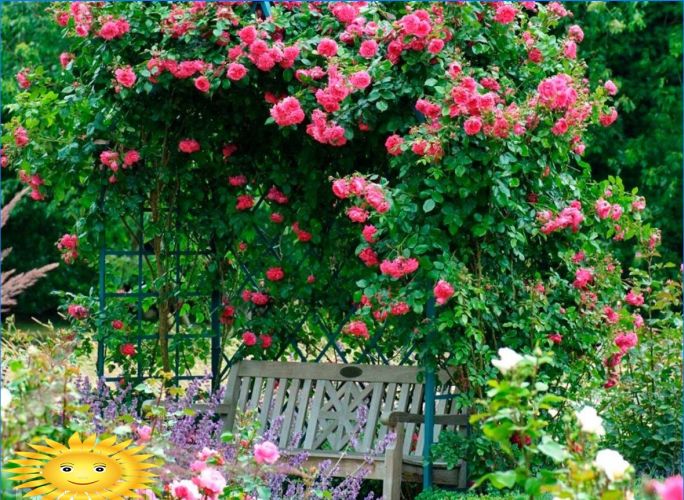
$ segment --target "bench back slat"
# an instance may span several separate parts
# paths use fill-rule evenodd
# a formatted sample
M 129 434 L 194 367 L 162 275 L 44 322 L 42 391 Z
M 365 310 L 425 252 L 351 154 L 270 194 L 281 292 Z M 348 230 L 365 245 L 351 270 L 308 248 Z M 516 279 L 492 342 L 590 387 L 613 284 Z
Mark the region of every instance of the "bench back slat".
M 225 429 L 233 429 L 236 408 L 242 411 L 251 411 L 261 424 L 263 433 L 277 421 L 282 421 L 277 440 L 280 448 L 339 451 L 349 448 L 351 437 L 355 436 L 355 451 L 366 453 L 372 451 L 387 436 L 387 427 L 380 422 L 381 415 L 394 411 L 424 414 L 424 385 L 417 380 L 423 370 L 418 367 L 390 366 L 348 365 L 329 363 L 287 363 L 264 361 L 240 361 L 231 368 L 224 401 Z M 423 424 L 407 423 L 404 455 L 420 455 L 422 451 Z M 436 402 L 436 413 L 459 413 L 454 402 L 441 399 Z M 366 422 L 359 431 L 357 418 L 360 405 L 367 407 Z M 439 379 L 443 384 L 448 378 L 447 373 L 440 373 Z M 441 431 L 443 426 L 435 426 L 435 438 Z M 439 389 L 449 391 L 449 383 Z

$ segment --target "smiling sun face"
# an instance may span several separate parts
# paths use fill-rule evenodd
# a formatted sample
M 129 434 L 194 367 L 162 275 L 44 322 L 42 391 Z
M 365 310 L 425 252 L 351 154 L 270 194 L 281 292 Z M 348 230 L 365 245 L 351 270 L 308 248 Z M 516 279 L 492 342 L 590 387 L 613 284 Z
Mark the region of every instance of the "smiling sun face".
M 138 497 L 133 490 L 146 488 L 155 475 L 144 470 L 156 466 L 143 461 L 153 455 L 138 455 L 142 447 L 126 448 L 131 444 L 130 440 L 117 444 L 114 437 L 96 443 L 96 435 L 91 435 L 82 442 L 77 432 L 68 441 L 68 447 L 54 441 L 46 440 L 48 446 L 28 445 L 40 453 L 28 452 L 17 452 L 27 459 L 11 460 L 21 467 L 8 470 L 17 476 L 10 478 L 14 481 L 27 481 L 16 488 L 32 488 L 24 497 L 41 495 L 44 500 L 61 499 L 65 500 L 98 499 L 113 499 Z

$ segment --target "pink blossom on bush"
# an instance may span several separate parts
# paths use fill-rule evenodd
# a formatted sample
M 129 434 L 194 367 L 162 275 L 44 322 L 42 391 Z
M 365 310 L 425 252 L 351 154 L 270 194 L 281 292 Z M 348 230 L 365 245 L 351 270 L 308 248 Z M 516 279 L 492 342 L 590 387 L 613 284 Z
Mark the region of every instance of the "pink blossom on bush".
M 604 87 L 608 94 L 612 96 L 616 95 L 618 91 L 617 87 L 613 81 L 609 80 L 605 82 Z
M 507 3 L 500 3 L 494 5 L 496 10 L 494 18 L 495 21 L 502 24 L 508 24 L 514 21 L 517 13 L 517 9 L 514 5 Z
M 618 119 L 618 114 L 615 108 L 610 108 L 607 114 L 601 113 L 599 116 L 599 120 L 601 124 L 605 127 L 607 127 L 614 123 Z
M 173 498 L 181 500 L 201 500 L 202 497 L 196 484 L 189 480 L 174 480 L 169 486 L 169 492 Z
M 273 281 L 279 281 L 283 279 L 285 275 L 283 270 L 279 267 L 272 267 L 274 268 L 269 268 L 266 272 L 266 276 L 268 280 Z
M 111 323 L 112 328 L 116 330 L 121 330 L 124 328 L 124 324 L 122 320 L 116 319 L 117 320 L 113 320 Z
M 658 495 L 660 500 L 684 500 L 684 480 L 681 475 L 677 475 L 668 478 L 663 482 L 653 481 L 648 485 L 647 489 L 651 489 Z
M 209 499 L 218 499 L 219 495 L 221 495 L 227 484 L 226 480 L 222 474 L 218 470 L 211 468 L 204 468 L 199 475 L 192 480 Z
M 619 317 L 618 313 L 613 310 L 613 308 L 609 306 L 605 306 L 603 310 L 606 317 L 606 321 L 610 324 L 615 324 L 619 321 Z
M 569 40 L 564 43 L 563 48 L 563 52 L 565 56 L 569 59 L 576 59 L 577 55 L 577 46 L 575 42 L 571 40 Z
M 379 262 L 378 257 L 374 250 L 370 247 L 366 247 L 359 253 L 359 257 L 364 263 L 368 267 L 372 267 L 377 266 Z
M 574 41 L 578 43 L 582 42 L 584 38 L 584 33 L 581 27 L 577 25 L 571 25 L 568 30 L 568 34 L 570 38 Z
M 345 199 L 349 197 L 350 193 L 349 186 L 345 179 L 336 179 L 332 185 L 332 189 L 335 196 L 341 199 Z
M 378 47 L 377 43 L 373 40 L 365 40 L 360 44 L 359 54 L 363 57 L 367 59 L 373 58 L 377 54 Z
M 371 243 L 371 244 L 376 242 L 375 236 L 377 232 L 377 228 L 375 226 L 371 225 L 365 225 L 362 231 L 363 238 L 369 243 Z
M 277 446 L 273 443 L 269 441 L 265 441 L 262 443 L 254 445 L 254 458 L 257 463 L 262 464 L 267 464 L 271 465 L 276 463 L 280 457 L 280 454 Z
M 392 134 L 394 135 L 389 136 L 385 142 L 385 146 L 389 154 L 393 156 L 397 156 L 402 153 L 401 146 L 404 142 L 404 139 L 400 136 L 396 134 Z
M 467 135 L 474 135 L 480 132 L 482 128 L 482 121 L 480 117 L 473 116 L 467 119 L 464 123 L 464 129 Z
M 429 53 L 434 54 L 438 54 L 443 49 L 445 44 L 443 39 L 434 39 L 429 42 L 427 49 Z
M 75 304 L 70 304 L 67 309 L 67 313 L 72 317 L 77 320 L 82 320 L 88 317 L 89 313 L 88 309 L 84 306 Z
M 242 175 L 238 175 L 236 176 L 229 176 L 228 179 L 229 184 L 234 187 L 239 187 L 243 186 L 247 184 L 247 180 L 246 176 Z
M 644 321 L 643 317 L 639 314 L 634 314 L 633 317 L 633 325 L 635 329 L 639 329 L 643 327 L 644 325 Z
M 633 201 L 632 204 L 632 209 L 635 211 L 642 211 L 645 209 L 646 205 L 646 201 L 644 197 L 639 197 Z
M 624 353 L 636 346 L 638 342 L 638 338 L 635 332 L 622 332 L 615 338 L 614 342 L 617 347 Z
M 140 160 L 140 155 L 137 150 L 128 150 L 124 156 L 123 164 L 124 168 L 132 166 Z
M 193 139 L 184 139 L 179 142 L 179 150 L 184 153 L 189 154 L 194 153 L 200 151 L 200 143 Z
M 204 93 L 207 93 L 210 89 L 211 88 L 211 84 L 207 77 L 203 76 L 198 76 L 194 81 L 194 85 L 196 89 Z
M 279 224 L 283 222 L 285 217 L 281 214 L 277 212 L 273 212 L 269 217 L 271 221 L 277 224 Z
M 245 211 L 251 209 L 254 205 L 254 198 L 250 195 L 241 195 L 237 197 L 236 209 L 239 211 Z
M 369 212 L 359 207 L 354 206 L 347 210 L 347 215 L 351 221 L 359 223 L 363 223 L 367 220 L 369 216 Z
M 611 204 L 602 198 L 599 198 L 595 204 L 595 209 L 599 218 L 602 219 L 608 218 L 610 216 L 612 208 Z
M 73 54 L 66 52 L 62 52 L 59 57 L 59 61 L 62 68 L 66 69 L 67 67 L 75 58 Z
M 369 86 L 371 82 L 371 78 L 369 74 L 365 71 L 360 71 L 353 73 L 350 77 L 350 82 L 355 88 L 360 89 L 364 89 Z
M 403 277 L 416 271 L 419 267 L 419 263 L 417 259 L 400 256 L 392 260 L 385 260 L 381 262 L 380 267 L 381 273 L 397 279 Z
M 241 80 L 247 74 L 247 70 L 245 66 L 239 63 L 229 63 L 227 70 L 227 76 L 230 80 L 237 81 Z
M 433 288 L 433 292 L 436 299 L 436 303 L 439 305 L 444 305 L 454 294 L 454 289 L 452 285 L 446 281 L 440 279 Z
M 272 108 L 271 108 L 270 113 L 276 123 L 280 126 L 287 126 L 299 124 L 306 118 L 298 100 L 294 97 L 286 97 Z
M 573 283 L 573 286 L 578 289 L 585 289 L 589 284 L 593 282 L 594 278 L 594 273 L 593 269 L 589 268 L 579 268 L 575 274 L 575 279 Z
M 243 343 L 247 346 L 252 346 L 256 345 L 257 341 L 257 337 L 253 332 L 249 331 L 245 331 L 242 335 L 242 339 Z
M 121 68 L 117 68 L 114 73 L 117 82 L 123 86 L 127 88 L 132 87 L 135 83 L 137 78 L 136 75 L 129 65 Z
M 537 88 L 539 101 L 542 105 L 552 110 L 562 109 L 566 109 L 573 105 L 577 99 L 577 92 L 571 85 L 573 81 L 572 77 L 566 74 L 560 74 L 547 78 L 542 81 Z
M 27 69 L 23 69 L 16 74 L 16 79 L 21 89 L 27 89 L 30 87 L 31 83 L 28 77 L 28 74 L 29 70 Z
M 363 321 L 350 321 L 344 328 L 344 332 L 357 337 L 361 337 L 367 339 L 369 338 L 369 334 L 367 326 Z
M 328 38 L 324 38 L 318 43 L 317 48 L 317 52 L 321 55 L 325 57 L 332 57 L 336 55 L 338 51 L 338 47 L 337 43 L 333 40 Z
M 15 141 L 15 145 L 20 148 L 24 147 L 28 144 L 29 140 L 28 134 L 25 128 L 19 125 L 14 131 L 13 135 Z
M 644 299 L 643 294 L 633 291 L 635 290 L 630 290 L 625 297 L 625 301 L 629 304 L 633 306 L 638 307 L 644 304 Z
M 135 432 L 138 438 L 137 437 L 136 443 L 139 444 L 147 443 L 151 440 L 152 432 L 152 428 L 147 425 L 143 425 L 135 427 Z
M 563 341 L 563 336 L 559 333 L 555 332 L 557 333 L 549 334 L 547 338 L 553 343 L 555 344 L 559 344 Z

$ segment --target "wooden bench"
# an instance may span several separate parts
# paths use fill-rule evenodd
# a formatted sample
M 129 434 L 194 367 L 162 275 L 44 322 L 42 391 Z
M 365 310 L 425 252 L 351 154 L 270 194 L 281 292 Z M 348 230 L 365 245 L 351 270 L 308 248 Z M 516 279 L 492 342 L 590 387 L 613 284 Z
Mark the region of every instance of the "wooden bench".
M 387 446 L 384 455 L 375 456 L 364 478 L 384 480 L 383 493 L 385 500 L 400 499 L 401 480 L 420 481 L 422 477 L 424 386 L 417 381 L 421 369 L 416 367 L 274 362 L 264 361 L 241 361 L 232 367 L 228 379 L 224 402 L 218 410 L 224 422 L 224 431 L 232 430 L 237 410 L 252 412 L 259 421 L 263 433 L 280 416 L 282 424 L 276 443 L 284 454 L 308 453 L 307 465 L 316 466 L 327 460 L 337 464 L 336 477 L 347 477 L 363 466 L 366 457 L 392 430 L 397 438 Z M 452 399 L 439 399 L 436 403 L 434 437 L 436 442 L 442 429 L 449 428 L 465 432 L 468 425 L 468 415 L 459 411 Z M 466 464 L 463 460 L 453 470 L 447 470 L 444 464 L 434 463 L 433 482 L 466 488 Z M 357 426 L 357 410 L 362 404 L 368 408 L 367 421 L 358 435 L 358 447 L 353 451 L 345 451 L 350 445 L 350 437 Z M 453 393 L 457 390 L 449 383 L 447 373 L 441 372 L 438 387 L 440 393 Z

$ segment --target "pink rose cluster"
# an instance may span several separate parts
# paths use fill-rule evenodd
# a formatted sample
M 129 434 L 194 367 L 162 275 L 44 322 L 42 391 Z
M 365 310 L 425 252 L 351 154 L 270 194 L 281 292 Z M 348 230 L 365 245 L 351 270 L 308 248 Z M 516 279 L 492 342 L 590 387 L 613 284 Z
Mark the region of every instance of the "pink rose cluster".
M 59 11 L 56 15 L 56 21 L 60 26 L 65 27 L 68 25 L 70 18 L 74 21 L 76 35 L 80 37 L 86 37 L 90 32 L 93 21 L 93 17 L 89 2 L 74 2 L 70 4 L 68 11 Z
M 296 125 L 304 121 L 305 115 L 297 98 L 293 97 L 285 97 L 271 108 L 270 113 L 275 122 L 280 126 L 287 126 Z
M 385 275 L 387 275 L 395 279 L 399 279 L 415 272 L 419 268 L 419 263 L 417 259 L 400 256 L 392 260 L 383 260 L 380 264 L 380 272 Z
M 348 142 L 345 136 L 345 129 L 334 121 L 327 119 L 327 114 L 317 108 L 312 114 L 311 121 L 306 128 L 306 133 L 319 143 L 339 147 L 344 145 Z
M 621 205 L 617 204 L 612 204 L 600 197 L 595 204 L 595 208 L 598 218 L 603 219 L 610 218 L 616 221 L 620 219 L 624 211 Z
M 277 38 L 271 46 L 262 38 L 267 36 L 266 32 L 257 30 L 256 26 L 246 26 L 238 31 L 238 36 L 240 43 L 229 48 L 228 53 L 229 60 L 233 63 L 243 65 L 238 61 L 244 57 L 257 67 L 261 71 L 266 72 L 272 70 L 277 64 L 283 69 L 291 68 L 294 64 L 300 52 L 299 48 L 295 45 L 291 46 L 286 46 Z
M 369 339 L 369 333 L 368 328 L 365 322 L 358 320 L 349 322 L 344 328 L 343 331 L 348 334 L 353 336 L 360 337 L 365 339 Z
M 221 472 L 212 466 L 217 465 L 223 465 L 224 461 L 219 452 L 205 448 L 197 453 L 195 461 L 190 464 L 190 471 L 196 474 L 191 480 L 175 480 L 169 484 L 168 491 L 172 498 L 182 500 L 218 500 L 225 489 L 227 485 L 227 481 Z
M 110 18 L 102 22 L 100 29 L 97 34 L 100 37 L 106 40 L 113 40 L 117 38 L 121 38 L 130 31 L 130 26 L 127 20 L 123 18 L 114 19 Z
M 57 248 L 61 253 L 61 257 L 63 261 L 67 264 L 71 264 L 75 261 L 78 256 L 78 242 L 79 244 L 78 236 L 74 234 L 64 234 L 56 244 Z
M 543 234 L 548 234 L 570 227 L 574 233 L 578 232 L 581 224 L 584 220 L 581 203 L 575 199 L 556 216 L 549 210 L 538 211 L 536 216 L 538 221 L 543 224 L 540 230 Z
M 263 349 L 268 349 L 272 344 L 272 336 L 265 334 L 261 334 L 257 336 L 254 332 L 250 331 L 245 331 L 242 335 L 242 341 L 245 346 L 250 347 L 257 345 L 257 343 L 260 343 Z
M 446 281 L 441 278 L 434 287 L 433 292 L 436 299 L 436 303 L 439 305 L 444 305 L 454 294 L 454 289 L 452 285 Z
M 19 170 L 19 180 L 23 183 L 27 185 L 31 190 L 31 198 L 35 201 L 39 201 L 44 199 L 44 194 L 40 191 L 40 187 L 44 184 L 44 180 L 37 174 L 29 175 L 25 170 Z
M 265 293 L 258 291 L 253 291 L 246 289 L 241 292 L 241 297 L 244 302 L 250 302 L 257 306 L 265 306 L 269 301 L 269 296 Z

